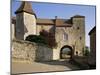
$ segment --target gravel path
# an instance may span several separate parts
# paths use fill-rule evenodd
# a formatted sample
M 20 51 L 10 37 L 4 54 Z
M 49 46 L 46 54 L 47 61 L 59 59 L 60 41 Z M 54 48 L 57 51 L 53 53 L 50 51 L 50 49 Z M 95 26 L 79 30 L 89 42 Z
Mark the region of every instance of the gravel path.
M 67 61 L 51 61 L 49 62 L 34 62 L 30 64 L 28 63 L 24 63 L 12 62 L 12 74 L 25 73 L 31 73 L 42 72 L 46 72 L 59 71 L 63 71 L 67 70 L 65 71 L 72 70 L 78 70 L 79 68 L 74 65 L 71 64 Z

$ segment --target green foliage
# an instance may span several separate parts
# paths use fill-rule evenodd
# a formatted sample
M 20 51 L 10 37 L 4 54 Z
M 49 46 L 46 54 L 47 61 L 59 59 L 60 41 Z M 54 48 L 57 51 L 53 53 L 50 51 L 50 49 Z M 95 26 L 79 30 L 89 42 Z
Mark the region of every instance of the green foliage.
M 47 43 L 43 37 L 39 35 L 40 36 L 36 35 L 29 35 L 28 38 L 27 36 L 25 40 L 32 42 L 38 43 L 47 44 Z
M 87 47 L 85 47 L 84 54 L 84 56 L 89 56 L 89 52 L 90 54 L 89 49 L 88 47 Z
M 48 46 L 52 48 L 57 46 L 57 44 L 55 38 L 55 34 L 51 32 L 48 32 L 44 30 L 40 31 L 40 36 L 41 36 L 45 39 L 47 44 L 48 44 Z
M 52 48 L 57 46 L 57 43 L 56 42 L 54 33 L 48 32 L 44 30 L 42 30 L 41 32 L 40 30 L 40 35 L 29 35 L 28 38 L 27 36 L 25 40 L 32 42 L 44 44 Z

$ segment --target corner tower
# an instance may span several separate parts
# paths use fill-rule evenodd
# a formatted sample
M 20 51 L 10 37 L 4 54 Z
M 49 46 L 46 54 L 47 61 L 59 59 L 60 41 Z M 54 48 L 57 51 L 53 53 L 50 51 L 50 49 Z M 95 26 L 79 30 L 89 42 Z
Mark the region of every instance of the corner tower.
M 73 34 L 74 44 L 73 42 L 74 46 L 74 54 L 77 55 L 82 56 L 84 51 L 85 45 L 85 16 L 77 15 L 76 15 L 72 17 L 73 29 Z
M 21 5 L 15 13 L 16 15 L 16 21 L 15 34 L 16 39 L 25 40 L 25 38 L 29 35 L 35 35 L 36 33 L 36 15 L 32 9 L 31 3 L 27 1 L 23 1 Z

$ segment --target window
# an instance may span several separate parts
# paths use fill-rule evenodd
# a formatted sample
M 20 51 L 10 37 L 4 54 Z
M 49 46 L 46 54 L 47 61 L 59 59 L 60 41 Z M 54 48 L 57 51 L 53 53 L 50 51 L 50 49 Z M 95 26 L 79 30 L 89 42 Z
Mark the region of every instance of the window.
M 68 36 L 65 32 L 63 35 L 63 40 L 68 40 Z
M 78 30 L 81 28 L 77 27 L 77 31 Z
M 80 37 L 80 39 L 81 41 L 82 37 Z
M 76 51 L 76 55 L 78 56 L 78 51 Z

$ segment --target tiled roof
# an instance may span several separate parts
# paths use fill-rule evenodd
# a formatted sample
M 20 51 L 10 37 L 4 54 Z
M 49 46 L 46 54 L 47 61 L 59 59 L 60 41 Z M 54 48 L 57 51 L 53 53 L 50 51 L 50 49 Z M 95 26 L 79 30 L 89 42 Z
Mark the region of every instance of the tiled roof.
M 72 22 L 71 24 L 70 19 L 56 19 L 56 24 L 55 22 L 56 26 L 61 27 L 71 27 L 72 26 Z
M 39 25 L 56 25 L 58 27 L 71 27 L 72 25 L 71 20 L 69 19 L 45 19 L 37 18 L 36 22 L 38 26 Z M 12 20 L 13 22 L 16 21 L 16 17 L 12 17 Z
M 76 15 L 71 18 L 85 18 L 85 16 L 77 15 Z
M 22 4 L 21 5 L 15 13 L 16 14 L 22 12 L 26 12 L 32 14 L 34 14 L 36 16 L 33 10 L 32 9 L 31 3 L 27 1 L 22 1 Z
M 72 26 L 72 24 L 69 18 L 68 20 L 66 19 L 42 19 L 38 18 L 37 21 L 37 25 L 55 25 L 59 27 L 66 27 L 64 26 L 68 27 Z
M 54 25 L 54 20 L 52 19 L 42 19 L 38 18 L 37 20 L 37 24 L 44 25 L 42 24 L 47 25 Z
M 96 33 L 96 26 L 92 29 L 91 30 L 89 33 L 90 36 L 92 32 L 93 34 L 94 30 Z

